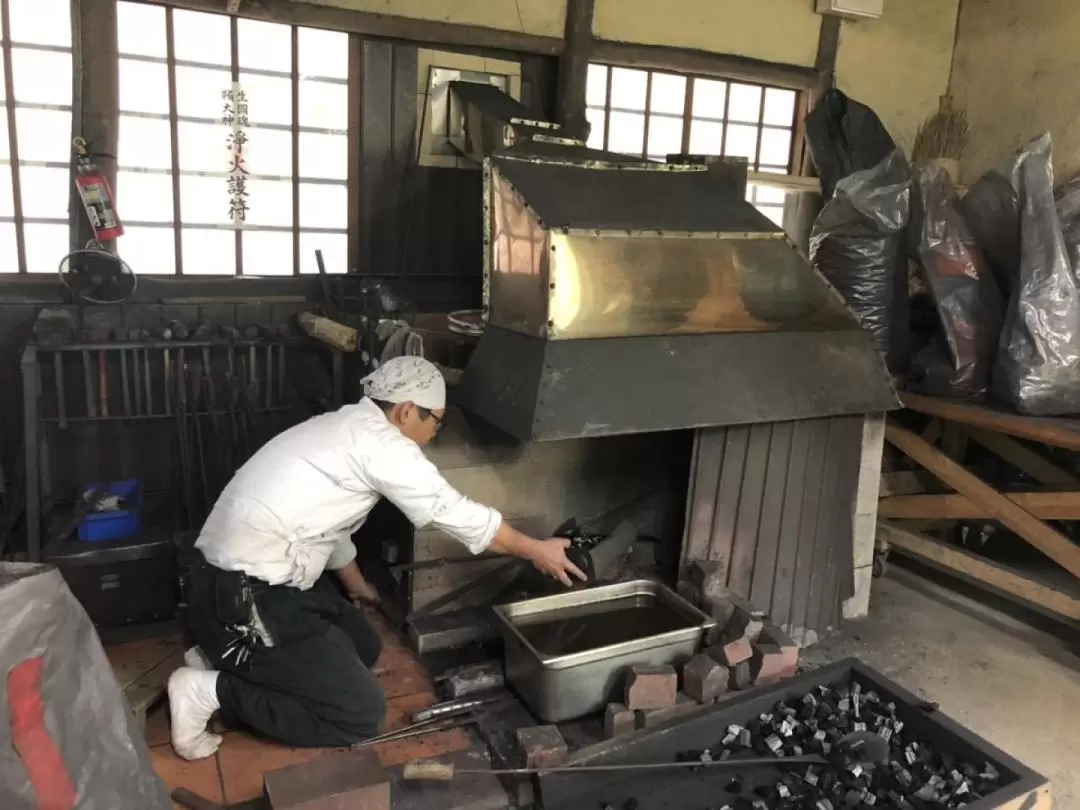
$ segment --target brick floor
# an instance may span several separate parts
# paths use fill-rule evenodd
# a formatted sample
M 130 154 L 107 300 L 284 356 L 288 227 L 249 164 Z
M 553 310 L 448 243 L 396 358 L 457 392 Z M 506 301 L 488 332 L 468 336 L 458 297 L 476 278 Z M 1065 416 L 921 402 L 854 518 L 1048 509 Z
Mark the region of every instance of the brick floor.
M 262 779 L 265 772 L 332 753 L 341 749 L 313 749 L 295 748 L 261 739 L 242 731 L 225 731 L 223 742 L 215 757 L 189 764 L 174 754 L 169 743 L 169 721 L 167 704 L 160 704 L 147 717 L 146 736 L 155 768 L 170 789 L 185 787 L 213 801 L 233 803 L 255 798 L 262 793 Z M 374 671 L 388 696 L 387 731 L 409 725 L 411 714 L 436 702 L 430 678 L 396 630 L 379 616 L 373 616 L 372 621 L 384 642 L 384 649 Z M 381 762 L 388 767 L 414 759 L 442 756 L 464 750 L 470 746 L 470 739 L 461 730 L 453 730 L 376 746 Z

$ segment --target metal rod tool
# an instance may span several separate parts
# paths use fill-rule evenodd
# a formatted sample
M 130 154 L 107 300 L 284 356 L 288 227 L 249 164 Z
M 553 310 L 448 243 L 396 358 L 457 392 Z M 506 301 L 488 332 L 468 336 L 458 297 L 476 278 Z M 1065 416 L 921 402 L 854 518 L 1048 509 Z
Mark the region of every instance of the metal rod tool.
M 67 425 L 66 412 L 66 394 L 64 385 L 62 352 L 54 352 L 53 358 L 59 427 L 61 430 L 66 429 Z
M 94 399 L 93 382 L 90 357 L 88 349 L 81 352 L 86 400 L 86 408 L 88 417 L 97 417 L 96 404 Z

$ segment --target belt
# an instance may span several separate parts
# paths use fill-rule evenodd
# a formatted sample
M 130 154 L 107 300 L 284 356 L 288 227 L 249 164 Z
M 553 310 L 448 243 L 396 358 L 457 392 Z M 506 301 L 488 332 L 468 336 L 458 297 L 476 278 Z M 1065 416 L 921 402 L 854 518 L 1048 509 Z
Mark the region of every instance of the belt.
M 195 565 L 196 568 L 202 568 L 213 574 L 222 573 L 240 573 L 250 591 L 253 595 L 257 595 L 278 587 L 242 572 L 229 572 L 210 563 L 201 553 Z

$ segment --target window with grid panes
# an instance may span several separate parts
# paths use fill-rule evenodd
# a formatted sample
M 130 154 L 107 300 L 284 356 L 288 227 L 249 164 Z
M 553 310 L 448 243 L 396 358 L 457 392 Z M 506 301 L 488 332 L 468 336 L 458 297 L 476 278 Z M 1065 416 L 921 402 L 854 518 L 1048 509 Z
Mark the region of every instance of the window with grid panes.
M 0 62 L 0 91 L 3 95 L 3 120 L 0 129 L 0 272 L 56 272 L 60 259 L 69 252 L 68 206 L 70 193 L 72 72 L 70 0 L 0 0 L 0 29 L 3 58 Z
M 587 113 L 591 126 L 589 146 L 661 161 L 669 154 L 685 152 L 747 158 L 751 171 L 788 174 L 792 165 L 797 94 L 795 90 L 693 76 L 594 64 L 589 66 L 587 86 Z M 786 194 L 783 190 L 749 183 L 746 199 L 780 226 L 782 222 Z
M 313 251 L 322 249 L 328 272 L 347 272 L 348 34 L 128 2 L 118 4 L 120 112 L 116 201 L 126 227 L 116 249 L 138 273 L 281 275 L 318 272 Z M 230 211 L 228 138 L 233 128 L 223 121 L 223 93 L 235 86 L 245 97 L 249 112 L 243 149 L 246 172 L 246 219 L 238 227 Z

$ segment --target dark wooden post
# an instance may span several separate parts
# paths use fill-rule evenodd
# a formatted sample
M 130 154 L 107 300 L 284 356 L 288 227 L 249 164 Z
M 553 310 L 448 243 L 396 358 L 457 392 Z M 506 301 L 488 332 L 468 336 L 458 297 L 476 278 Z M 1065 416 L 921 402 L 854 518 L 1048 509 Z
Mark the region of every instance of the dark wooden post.
M 565 29 L 565 44 L 559 59 L 556 113 L 558 123 L 563 127 L 566 134 L 572 137 L 583 137 L 586 129 L 586 80 L 593 39 L 592 29 L 595 0 L 568 0 Z
M 118 142 L 119 107 L 116 0 L 76 0 L 72 15 L 74 75 L 73 136 L 85 139 L 99 169 L 108 179 L 115 192 Z M 77 195 L 73 189 L 71 200 L 71 217 L 75 246 L 81 248 L 94 236 Z M 126 208 L 118 200 L 118 209 L 122 217 Z

